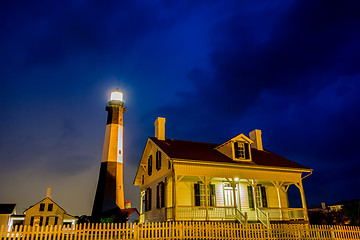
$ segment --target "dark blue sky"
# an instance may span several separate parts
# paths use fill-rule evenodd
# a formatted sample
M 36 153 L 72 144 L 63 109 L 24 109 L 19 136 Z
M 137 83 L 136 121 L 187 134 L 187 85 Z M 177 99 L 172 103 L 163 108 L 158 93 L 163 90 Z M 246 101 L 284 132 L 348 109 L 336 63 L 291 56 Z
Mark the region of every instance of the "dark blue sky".
M 263 147 L 315 170 L 304 182 L 308 205 L 360 198 L 355 186 L 359 186 L 360 159 L 358 154 L 360 129 L 359 122 L 360 96 L 360 3 L 356 1 L 222 1 L 58 1 L 1 1 L 0 6 L 0 117 L 0 202 L 16 202 L 18 213 L 45 197 L 46 187 L 51 187 L 54 200 L 73 215 L 90 214 L 99 171 L 106 120 L 105 107 L 110 91 L 117 87 L 124 92 L 127 109 L 124 119 L 125 131 L 125 197 L 138 207 L 139 189 L 131 185 L 147 138 L 154 135 L 153 121 L 159 116 L 166 117 L 166 138 L 221 143 L 241 133 L 246 133 L 256 128 L 263 130 Z

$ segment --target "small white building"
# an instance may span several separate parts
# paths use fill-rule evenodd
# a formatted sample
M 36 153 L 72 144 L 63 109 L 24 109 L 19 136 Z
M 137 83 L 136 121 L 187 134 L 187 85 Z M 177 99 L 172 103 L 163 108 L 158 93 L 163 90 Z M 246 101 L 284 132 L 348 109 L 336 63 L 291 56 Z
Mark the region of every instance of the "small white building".
M 155 123 L 155 137 L 148 138 L 133 185 L 139 186 L 141 191 L 140 222 L 169 221 L 260 221 L 264 223 L 271 220 L 276 221 L 304 220 L 308 221 L 307 209 L 302 181 L 303 178 L 311 174 L 313 170 L 301 165 L 262 148 L 261 131 L 257 130 L 250 132 L 249 137 L 240 134 L 221 144 L 204 143 L 169 139 L 165 139 L 165 118 L 158 118 Z M 296 186 L 301 194 L 302 208 L 289 208 L 287 191 L 291 185 Z

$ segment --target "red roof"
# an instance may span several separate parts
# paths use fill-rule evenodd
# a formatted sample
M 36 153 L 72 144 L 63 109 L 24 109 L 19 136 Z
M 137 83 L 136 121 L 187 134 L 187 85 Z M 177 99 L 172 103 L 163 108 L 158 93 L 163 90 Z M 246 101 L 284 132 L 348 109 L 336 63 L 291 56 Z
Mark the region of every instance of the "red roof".
M 309 168 L 266 150 L 263 151 L 252 148 L 251 149 L 252 162 L 238 161 L 234 161 L 230 158 L 216 150 L 215 149 L 219 144 L 197 142 L 170 139 L 160 140 L 154 137 L 149 138 L 157 145 L 171 158 L 187 159 L 205 161 L 221 162 L 225 162 L 238 164 L 244 165 L 261 166 L 269 166 L 284 167 L 305 169 L 309 169 Z

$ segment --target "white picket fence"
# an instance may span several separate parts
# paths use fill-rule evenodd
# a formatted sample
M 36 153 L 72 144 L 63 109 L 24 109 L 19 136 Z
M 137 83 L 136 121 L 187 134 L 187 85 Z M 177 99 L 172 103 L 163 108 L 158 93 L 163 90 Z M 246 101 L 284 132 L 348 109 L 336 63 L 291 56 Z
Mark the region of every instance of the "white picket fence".
M 229 240 L 242 239 L 255 240 L 259 239 L 310 240 L 329 240 L 360 239 L 360 231 L 359 227 L 351 226 L 310 225 L 294 224 L 270 224 L 268 228 L 261 224 L 245 224 L 226 222 L 163 222 L 161 223 L 147 223 L 133 224 L 129 223 L 123 224 L 79 224 L 74 227 L 50 226 L 37 226 L 33 227 L 29 226 L 15 226 L 9 231 L 5 225 L 0 228 L 0 240 L 93 240 L 128 239 L 171 239 L 176 240 L 187 239 L 220 239 Z

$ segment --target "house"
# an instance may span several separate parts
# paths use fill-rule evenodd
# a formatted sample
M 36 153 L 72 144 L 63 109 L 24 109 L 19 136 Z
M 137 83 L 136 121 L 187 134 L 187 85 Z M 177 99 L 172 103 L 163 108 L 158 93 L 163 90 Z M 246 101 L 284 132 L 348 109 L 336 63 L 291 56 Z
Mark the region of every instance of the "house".
M 2 225 L 9 225 L 9 224 L 11 221 L 11 215 L 17 214 L 16 213 L 16 204 L 0 204 L 0 229 Z
M 297 220 L 308 221 L 307 209 L 302 180 L 313 172 L 308 168 L 269 151 L 263 149 L 260 130 L 251 131 L 249 138 L 242 133 L 221 144 L 204 143 L 169 139 L 165 139 L 165 118 L 158 118 L 155 122 L 155 137 L 148 137 L 134 181 L 134 185 L 139 186 L 141 191 L 140 222 L 169 221 L 260 221 L 264 223 L 271 221 L 284 221 Z M 292 186 L 298 189 L 302 204 L 301 208 L 290 208 L 288 201 L 288 189 Z
M 34 205 L 30 207 L 24 211 L 25 217 L 24 221 L 24 225 L 36 226 L 57 225 L 75 225 L 77 218 L 70 215 L 61 207 L 51 199 L 50 192 L 50 187 L 48 189 L 46 197 Z

